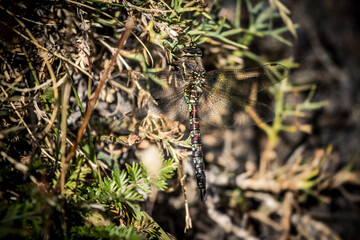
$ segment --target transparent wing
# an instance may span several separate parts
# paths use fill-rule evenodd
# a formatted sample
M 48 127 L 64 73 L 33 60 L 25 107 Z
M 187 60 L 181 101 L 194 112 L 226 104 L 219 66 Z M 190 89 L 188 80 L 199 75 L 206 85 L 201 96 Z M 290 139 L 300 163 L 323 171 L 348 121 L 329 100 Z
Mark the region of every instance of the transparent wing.
M 199 117 L 205 122 L 212 125 L 218 126 L 231 127 L 238 126 L 255 125 L 260 122 L 266 122 L 271 121 L 274 117 L 274 113 L 272 109 L 267 105 L 263 103 L 251 100 L 250 95 L 236 96 L 237 95 L 230 96 L 224 92 L 212 92 L 207 84 L 204 88 L 203 94 L 200 99 L 199 106 Z M 258 120 L 260 120 L 256 122 L 255 118 Z
M 168 72 L 162 72 L 154 74 L 152 73 L 148 73 L 142 78 L 138 81 L 142 87 L 150 93 L 154 101 L 150 100 L 148 103 L 149 111 L 156 114 L 163 114 L 173 120 L 181 122 L 188 120 L 188 108 L 186 103 L 184 99 L 184 89 L 186 86 L 186 79 L 189 77 L 184 75 L 179 71 L 170 71 Z
M 263 66 L 241 70 L 220 70 L 210 71 L 206 73 L 206 83 L 214 89 L 214 91 L 224 91 L 232 94 L 241 95 L 250 95 L 251 91 L 255 86 L 257 88 L 257 92 L 270 87 L 278 83 L 287 77 L 289 70 L 284 66 L 280 64 L 272 63 Z
M 241 70 L 224 70 L 207 72 L 206 77 L 206 84 L 202 87 L 203 93 L 200 99 L 199 106 L 199 117 L 206 123 L 217 126 L 224 126 L 228 127 L 250 125 L 270 121 L 274 118 L 274 114 L 271 108 L 266 104 L 256 101 L 256 93 L 260 91 L 276 84 L 286 78 L 288 74 L 288 69 L 280 64 L 270 64 L 260 67 Z

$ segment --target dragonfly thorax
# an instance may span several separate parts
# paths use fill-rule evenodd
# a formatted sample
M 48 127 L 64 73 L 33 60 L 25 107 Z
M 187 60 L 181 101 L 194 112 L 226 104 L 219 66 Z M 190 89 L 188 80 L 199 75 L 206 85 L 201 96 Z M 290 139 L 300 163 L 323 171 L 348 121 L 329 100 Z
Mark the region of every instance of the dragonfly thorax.
M 191 42 L 189 46 L 182 48 L 179 55 L 177 55 L 178 59 L 170 64 L 174 66 L 175 66 L 185 75 L 185 79 L 191 78 L 192 77 L 194 72 L 196 72 L 200 73 L 205 72 L 203 64 L 202 55 L 202 51 L 197 46 L 194 42 Z
M 194 87 L 196 86 L 196 89 L 199 91 L 201 91 L 201 88 L 205 82 L 205 78 L 206 74 L 205 70 L 202 69 L 199 73 L 198 71 L 193 71 L 192 74 L 191 84 L 195 86 Z
M 202 59 L 199 57 L 186 57 L 179 59 L 176 63 L 180 70 L 185 74 L 189 76 L 192 76 L 194 72 L 196 72 L 200 73 L 204 71 L 205 71 L 203 66 Z
M 194 71 L 192 74 L 192 75 L 194 79 L 198 79 L 200 78 L 204 79 L 206 75 L 206 71 L 203 69 L 200 70 L 202 71 Z

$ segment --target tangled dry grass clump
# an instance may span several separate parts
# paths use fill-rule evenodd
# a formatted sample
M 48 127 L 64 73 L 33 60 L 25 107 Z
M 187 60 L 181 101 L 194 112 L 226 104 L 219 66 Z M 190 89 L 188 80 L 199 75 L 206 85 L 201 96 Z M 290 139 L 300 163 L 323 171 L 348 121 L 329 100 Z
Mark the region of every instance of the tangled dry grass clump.
M 191 147 L 187 129 L 182 123 L 174 122 L 162 115 L 142 115 L 142 109 L 151 98 L 150 92 L 138 84 L 137 79 L 145 73 L 156 73 L 167 70 L 167 47 L 195 40 L 204 51 L 205 67 L 224 68 L 243 68 L 245 62 L 262 64 L 273 61 L 273 56 L 255 52 L 253 43 L 262 39 L 271 39 L 267 44 L 274 44 L 272 55 L 281 56 L 282 48 L 291 48 L 298 25 L 293 23 L 290 11 L 278 0 L 253 2 L 249 0 L 237 2 L 234 21 L 221 16 L 222 9 L 216 3 L 209 5 L 202 1 L 79 1 L 27 1 L 21 2 L 3 1 L 0 6 L 0 68 L 0 98 L 1 102 L 0 145 L 0 213 L 1 219 L 0 238 L 20 237 L 27 238 L 72 238 L 168 239 L 183 238 L 184 228 L 188 237 L 208 239 L 215 236 L 219 239 L 243 238 L 248 239 L 335 239 L 348 238 L 340 226 L 333 228 L 332 209 L 346 209 L 347 204 L 358 206 L 360 180 L 355 155 L 352 161 L 344 163 L 332 143 L 312 148 L 303 139 L 313 134 L 315 113 L 328 105 L 328 99 L 316 100 L 317 83 L 292 83 L 291 76 L 269 90 L 274 102 L 275 117 L 273 122 L 245 128 L 229 130 L 206 127 L 202 129 L 210 195 L 205 203 L 199 201 L 192 167 L 189 162 Z M 291 70 L 299 66 L 293 58 L 274 59 Z

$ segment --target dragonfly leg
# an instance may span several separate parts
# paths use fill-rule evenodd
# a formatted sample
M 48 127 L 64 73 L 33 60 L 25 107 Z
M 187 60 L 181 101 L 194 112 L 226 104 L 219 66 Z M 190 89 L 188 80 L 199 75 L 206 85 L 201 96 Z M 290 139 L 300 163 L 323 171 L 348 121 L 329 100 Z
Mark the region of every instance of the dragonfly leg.
M 177 68 L 178 64 L 174 62 L 171 62 L 170 57 L 170 56 L 169 52 L 173 53 L 173 55 L 177 56 L 176 55 L 174 51 L 174 50 L 178 45 L 178 43 L 174 44 L 176 45 L 169 51 L 166 47 L 164 42 L 163 45 L 165 49 L 166 59 L 166 61 L 167 65 L 174 66 L 176 66 Z

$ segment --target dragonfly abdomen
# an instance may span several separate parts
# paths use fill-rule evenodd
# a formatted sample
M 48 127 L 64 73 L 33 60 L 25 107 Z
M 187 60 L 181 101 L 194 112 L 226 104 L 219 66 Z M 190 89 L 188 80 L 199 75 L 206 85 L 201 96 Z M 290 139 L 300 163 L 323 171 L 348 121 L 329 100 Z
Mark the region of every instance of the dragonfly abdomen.
M 202 146 L 201 135 L 200 131 L 199 118 L 197 112 L 197 104 L 189 104 L 190 118 L 190 126 L 191 130 L 190 134 L 192 147 L 192 158 L 195 169 L 195 173 L 197 181 L 197 184 L 200 191 L 201 198 L 204 202 L 206 199 L 206 184 L 205 167 L 203 157 Z

